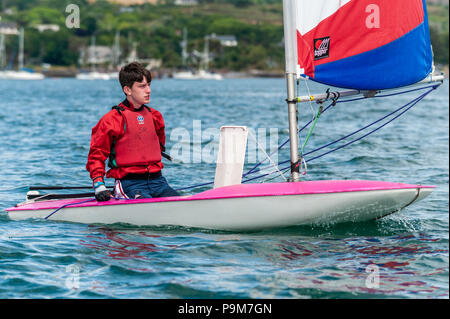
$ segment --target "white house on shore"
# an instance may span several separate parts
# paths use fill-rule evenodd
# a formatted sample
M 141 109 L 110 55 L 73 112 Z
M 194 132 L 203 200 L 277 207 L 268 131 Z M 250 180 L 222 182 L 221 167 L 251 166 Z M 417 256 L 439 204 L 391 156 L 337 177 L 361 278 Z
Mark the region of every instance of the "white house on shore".
M 214 33 L 212 33 L 209 38 L 213 40 L 215 40 L 219 41 L 222 46 L 227 47 L 235 47 L 239 44 L 238 43 L 235 36 L 233 35 L 217 35 Z
M 175 0 L 174 4 L 177 5 L 181 5 L 185 6 L 196 5 L 198 4 L 198 1 L 196 0 Z
M 40 24 L 33 27 L 39 31 L 39 32 L 43 32 L 49 30 L 49 31 L 58 32 L 60 29 L 59 25 L 53 24 Z
M 0 34 L 11 35 L 18 35 L 19 33 L 19 31 L 15 22 L 0 22 Z

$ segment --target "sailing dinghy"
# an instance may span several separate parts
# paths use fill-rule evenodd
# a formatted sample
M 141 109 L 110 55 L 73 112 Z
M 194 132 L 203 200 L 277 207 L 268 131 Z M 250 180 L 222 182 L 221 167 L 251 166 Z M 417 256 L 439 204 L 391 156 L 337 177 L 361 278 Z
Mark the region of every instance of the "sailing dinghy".
M 98 202 L 92 198 L 70 198 L 49 200 L 49 195 L 28 196 L 27 201 L 7 209 L 9 217 L 14 220 L 36 218 L 94 224 L 124 223 L 141 226 L 171 225 L 222 230 L 252 230 L 299 225 L 328 224 L 373 220 L 396 212 L 429 195 L 435 187 L 390 182 L 355 180 L 300 181 L 302 163 L 306 162 L 298 144 L 297 103 L 331 101 L 335 104 L 340 98 L 359 95 L 362 99 L 377 96 L 380 92 L 415 85 L 434 85 L 433 90 L 443 81 L 443 77 L 431 75 L 433 67 L 425 0 L 343 0 L 339 1 L 319 0 L 283 0 L 283 12 L 285 41 L 287 96 L 290 142 L 290 176 L 287 182 L 242 184 L 242 172 L 247 133 L 245 127 L 228 127 L 222 129 L 214 188 L 189 196 L 128 200 L 114 199 L 107 202 Z M 349 89 L 345 91 L 327 92 L 317 95 L 297 96 L 294 82 L 301 77 L 328 85 Z M 225 159 L 231 154 L 232 161 Z

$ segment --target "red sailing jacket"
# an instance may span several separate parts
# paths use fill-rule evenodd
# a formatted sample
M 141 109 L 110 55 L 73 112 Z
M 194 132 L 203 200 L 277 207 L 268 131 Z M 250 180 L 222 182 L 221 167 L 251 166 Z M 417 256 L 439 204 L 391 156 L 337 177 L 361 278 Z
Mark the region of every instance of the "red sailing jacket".
M 118 105 L 126 110 L 119 113 L 118 109 L 113 109 L 103 116 L 97 124 L 92 130 L 91 143 L 86 168 L 90 173 L 90 177 L 94 180 L 105 175 L 105 161 L 109 158 L 111 169 L 106 173 L 106 177 L 111 178 L 120 179 L 130 173 L 152 173 L 160 171 L 163 167 L 161 159 L 161 150 L 164 150 L 165 140 L 165 128 L 163 118 L 160 112 L 152 108 L 150 113 L 144 105 L 137 110 L 126 100 Z M 143 129 L 146 133 L 136 134 L 138 131 Z M 143 138 L 144 143 L 138 141 L 139 137 Z M 151 119 L 154 121 L 147 121 Z

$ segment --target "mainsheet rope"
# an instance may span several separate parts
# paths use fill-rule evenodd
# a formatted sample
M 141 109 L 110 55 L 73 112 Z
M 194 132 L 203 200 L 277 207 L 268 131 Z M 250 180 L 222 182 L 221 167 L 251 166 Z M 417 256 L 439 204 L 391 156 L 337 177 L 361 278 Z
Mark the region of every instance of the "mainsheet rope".
M 69 203 L 62 206 L 58 208 L 51 213 L 43 219 L 47 219 L 46 220 L 50 217 L 56 213 L 60 210 L 67 207 L 71 206 L 85 203 L 93 201 L 96 201 L 95 197 L 94 199 L 90 199 L 78 202 Z

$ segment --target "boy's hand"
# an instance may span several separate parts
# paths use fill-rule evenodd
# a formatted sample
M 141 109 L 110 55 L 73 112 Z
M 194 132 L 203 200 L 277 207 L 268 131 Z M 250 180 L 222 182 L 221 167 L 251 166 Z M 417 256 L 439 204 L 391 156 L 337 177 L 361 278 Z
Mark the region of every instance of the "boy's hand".
M 112 196 L 111 192 L 107 189 L 103 182 L 98 182 L 94 184 L 95 193 L 95 197 L 97 200 L 98 201 L 106 201 L 110 200 Z

